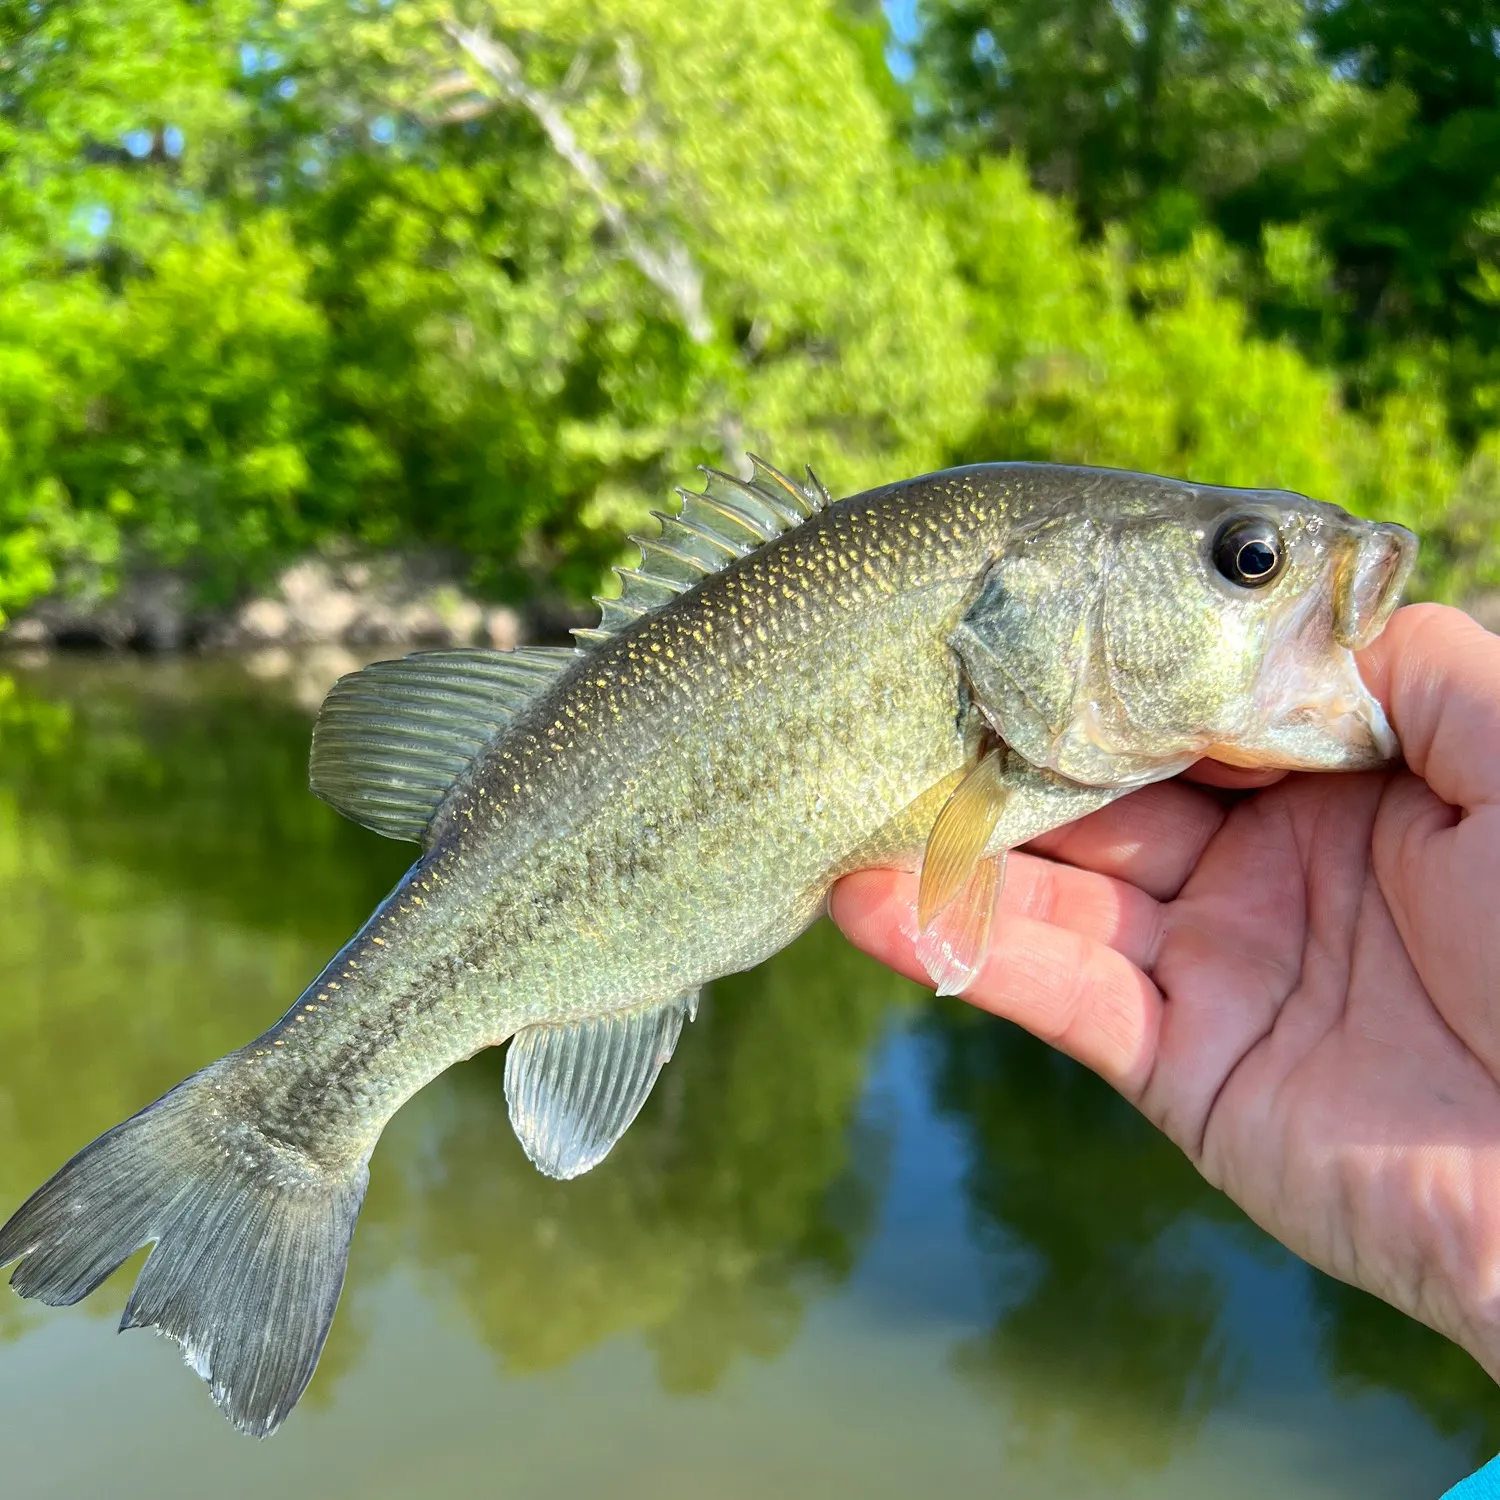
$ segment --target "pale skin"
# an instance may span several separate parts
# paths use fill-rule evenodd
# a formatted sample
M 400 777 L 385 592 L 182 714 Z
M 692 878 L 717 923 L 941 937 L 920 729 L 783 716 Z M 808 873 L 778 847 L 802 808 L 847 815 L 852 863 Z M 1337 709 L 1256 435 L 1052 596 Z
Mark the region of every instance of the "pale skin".
M 1104 1076 L 1265 1229 L 1313 1264 L 1378 1296 L 1458 1342 L 1500 1380 L 1500 641 L 1458 611 L 1424 604 L 1399 611 L 1359 665 L 1398 733 L 1407 767 L 1358 775 L 1255 775 L 1204 762 L 1190 775 L 1211 787 L 1259 788 L 1236 800 L 1177 780 L 1146 789 L 1012 854 L 987 961 L 963 998 L 1023 1026 Z M 912 948 L 917 878 L 901 871 L 868 871 L 844 879 L 832 895 L 832 916 L 855 943 L 912 978 L 926 978 Z

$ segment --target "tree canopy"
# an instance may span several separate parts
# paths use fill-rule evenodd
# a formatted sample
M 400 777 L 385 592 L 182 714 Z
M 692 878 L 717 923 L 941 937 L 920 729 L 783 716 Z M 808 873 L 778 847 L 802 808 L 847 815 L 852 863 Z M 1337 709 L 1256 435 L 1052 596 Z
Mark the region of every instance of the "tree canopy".
M 1144 0 L 923 0 L 907 67 L 878 8 L 795 0 L 684 8 L 670 0 L 464 0 L 0 0 L 0 611 L 54 590 L 106 593 L 126 567 L 165 563 L 226 600 L 294 553 L 323 546 L 449 548 L 488 594 L 590 593 L 631 528 L 700 462 L 736 465 L 751 448 L 790 468 L 809 461 L 838 493 L 956 461 L 1023 456 L 1143 467 L 1212 481 L 1287 485 L 1420 526 L 1429 542 L 1426 588 L 1453 594 L 1499 576 L 1495 422 L 1500 213 L 1490 141 L 1500 119 L 1493 26 L 1478 3 L 1436 12 L 1400 1 Z

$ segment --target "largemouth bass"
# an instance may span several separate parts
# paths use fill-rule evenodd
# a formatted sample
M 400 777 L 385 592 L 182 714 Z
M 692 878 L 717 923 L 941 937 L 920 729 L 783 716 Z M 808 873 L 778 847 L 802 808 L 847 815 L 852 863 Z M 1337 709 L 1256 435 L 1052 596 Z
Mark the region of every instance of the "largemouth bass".
M 332 689 L 313 734 L 312 789 L 360 823 L 423 848 L 410 872 L 279 1022 L 78 1152 L 0 1228 L 0 1258 L 20 1294 L 63 1305 L 84 1298 L 140 1246 L 153 1244 L 121 1321 L 171 1335 L 237 1427 L 262 1436 L 279 1426 L 310 1380 L 335 1309 L 375 1142 L 400 1104 L 453 1063 L 509 1039 L 505 1079 L 511 1122 L 540 1170 L 564 1178 L 596 1166 L 638 1113 L 708 980 L 761 962 L 813 922 L 839 876 L 872 864 L 920 865 L 919 950 L 939 988 L 959 991 L 981 962 L 1007 850 L 1208 754 L 1239 765 L 1338 770 L 1383 765 L 1398 748 L 1353 659 L 1392 611 L 1416 552 L 1412 534 L 1288 492 L 1225 489 L 1098 469 L 993 463 L 932 474 L 832 503 L 813 477 L 798 484 L 758 460 L 748 481 L 716 474 L 642 545 L 642 562 L 577 649 L 427 652 L 350 675 Z

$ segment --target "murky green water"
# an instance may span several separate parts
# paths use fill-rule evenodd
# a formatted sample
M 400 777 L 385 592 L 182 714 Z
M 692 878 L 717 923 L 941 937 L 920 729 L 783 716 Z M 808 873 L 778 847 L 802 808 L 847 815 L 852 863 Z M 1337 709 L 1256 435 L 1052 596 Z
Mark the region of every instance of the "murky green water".
M 0 1495 L 75 1500 L 216 1496 L 670 1497 L 1093 1496 L 1429 1497 L 1500 1446 L 1500 1397 L 1463 1354 L 1366 1298 L 1312 1274 L 1255 1231 L 1103 1086 L 1000 1024 L 931 1000 L 855 955 L 825 926 L 758 971 L 715 986 L 642 1118 L 603 1168 L 572 1185 L 545 1182 L 526 1164 L 506 1125 L 499 1056 L 458 1068 L 408 1105 L 381 1143 L 336 1328 L 308 1398 L 279 1436 L 259 1446 L 232 1433 L 168 1344 L 110 1332 L 128 1289 L 123 1275 L 81 1307 L 53 1312 L 0 1293 Z M 407 851 L 344 823 L 304 791 L 308 715 L 290 686 L 260 682 L 236 665 L 72 661 L 0 669 L 0 1212 L 6 1212 L 84 1141 L 271 1021 L 400 874 Z

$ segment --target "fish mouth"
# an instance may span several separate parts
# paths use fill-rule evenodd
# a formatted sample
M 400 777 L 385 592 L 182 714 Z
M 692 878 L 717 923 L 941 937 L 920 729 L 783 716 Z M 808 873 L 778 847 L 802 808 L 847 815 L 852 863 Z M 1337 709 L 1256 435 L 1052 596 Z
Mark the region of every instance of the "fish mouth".
M 1400 746 L 1381 705 L 1362 681 L 1352 650 L 1335 646 L 1333 663 L 1325 659 L 1320 670 L 1294 669 L 1283 676 L 1278 702 L 1263 706 L 1269 710 L 1259 732 L 1241 743 L 1216 743 L 1205 753 L 1224 763 L 1247 768 L 1311 771 L 1354 771 L 1379 769 L 1400 759 Z
M 1281 639 L 1268 657 L 1260 703 L 1260 726 L 1238 746 L 1218 745 L 1209 752 L 1216 758 L 1235 765 L 1298 770 L 1347 771 L 1378 769 L 1400 759 L 1400 747 L 1383 709 L 1360 676 L 1355 654 L 1378 636 L 1393 612 L 1416 559 L 1417 537 L 1397 524 L 1358 522 L 1334 558 L 1330 594 L 1309 593 L 1282 623 Z
M 1341 769 L 1374 769 L 1401 760 L 1400 745 L 1381 705 L 1363 681 L 1354 654 L 1376 640 L 1399 603 L 1401 594 L 1416 562 L 1419 542 L 1415 534 L 1396 523 L 1364 523 L 1354 531 L 1335 571 L 1333 634 L 1340 651 L 1345 704 L 1343 713 L 1330 721 L 1330 728 L 1344 736 L 1347 750 Z
M 1406 528 L 1393 523 L 1363 523 L 1353 531 L 1337 563 L 1334 582 L 1334 635 L 1339 644 L 1353 651 L 1365 648 L 1378 636 L 1394 610 L 1417 558 L 1418 538 Z

